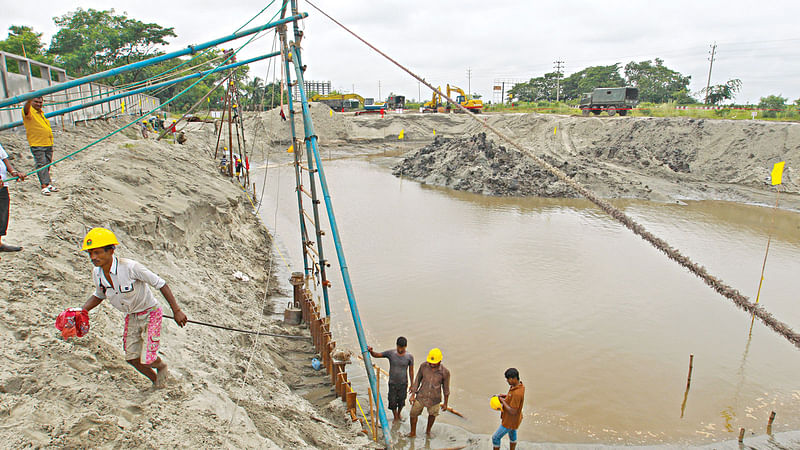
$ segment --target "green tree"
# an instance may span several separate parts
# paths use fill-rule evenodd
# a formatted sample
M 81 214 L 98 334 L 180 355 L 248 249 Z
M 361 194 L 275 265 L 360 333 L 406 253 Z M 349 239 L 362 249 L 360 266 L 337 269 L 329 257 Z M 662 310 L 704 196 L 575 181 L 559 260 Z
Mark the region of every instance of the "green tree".
M 700 92 L 706 95 L 707 102 L 711 104 L 716 105 L 725 100 L 732 100 L 739 91 L 740 91 L 742 84 L 741 80 L 737 79 L 732 79 L 723 84 L 711 86 L 707 89 L 705 88 Z
M 42 33 L 36 33 L 30 26 L 19 26 L 15 25 L 10 27 L 8 37 L 4 40 L 0 41 L 0 50 L 22 56 L 48 64 L 52 64 L 52 59 L 45 54 L 45 45 L 42 41 Z M 15 61 L 7 60 L 7 68 L 11 73 L 20 73 L 18 65 Z M 32 70 L 35 76 L 41 76 L 41 72 L 35 66 Z
M 678 72 L 668 68 L 663 64 L 663 60 L 656 58 L 654 65 L 652 60 L 637 62 L 630 62 L 625 66 L 624 71 L 628 85 L 639 88 L 639 97 L 642 102 L 664 103 L 674 99 L 676 94 L 682 91 L 688 92 L 688 86 L 690 82 L 691 76 L 685 76 Z
M 80 76 L 139 61 L 159 53 L 156 47 L 167 44 L 166 38 L 176 36 L 172 28 L 166 28 L 154 23 L 146 23 L 130 18 L 125 14 L 115 15 L 113 10 L 78 9 L 61 17 L 55 17 L 54 22 L 61 28 L 53 37 L 48 53 L 71 74 Z
M 591 92 L 594 88 L 609 87 L 625 87 L 625 81 L 619 73 L 620 63 L 606 66 L 592 66 L 572 74 L 561 81 L 562 98 L 566 100 L 579 99 L 584 92 Z
M 8 37 L 4 40 L 0 41 L 0 51 L 3 51 L 19 55 L 42 62 L 49 62 L 49 60 L 45 55 L 45 45 L 42 41 L 42 33 L 36 33 L 30 26 L 20 26 L 14 25 L 9 28 Z
M 541 77 L 531 79 L 525 83 L 516 83 L 513 88 L 509 90 L 509 94 L 514 97 L 527 102 L 547 100 L 547 101 L 554 100 L 556 96 L 557 81 L 559 74 L 555 72 L 545 74 Z
M 773 118 L 777 117 L 777 113 L 786 110 L 786 103 L 787 99 L 779 95 L 769 95 L 769 96 L 760 98 L 760 101 L 758 105 L 758 109 L 763 109 L 763 116 L 769 118 Z

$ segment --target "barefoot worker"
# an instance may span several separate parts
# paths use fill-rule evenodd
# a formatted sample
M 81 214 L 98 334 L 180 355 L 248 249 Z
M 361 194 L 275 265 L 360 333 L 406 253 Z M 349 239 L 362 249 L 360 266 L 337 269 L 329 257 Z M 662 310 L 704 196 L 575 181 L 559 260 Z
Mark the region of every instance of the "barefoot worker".
M 407 352 L 407 339 L 401 336 L 396 339 L 396 349 L 391 349 L 380 353 L 374 352 L 372 347 L 367 347 L 372 357 L 379 358 L 388 358 L 390 367 L 389 372 L 388 388 L 389 386 L 388 399 L 389 408 L 393 413 L 395 421 L 401 420 L 401 411 L 405 404 L 407 391 L 409 391 L 409 380 L 414 380 L 414 356 Z
M 429 353 L 425 362 L 420 365 L 418 373 L 412 387 L 410 399 L 411 406 L 410 417 L 410 432 L 409 437 L 415 437 L 418 417 L 422 414 L 423 408 L 427 408 L 428 416 L 426 435 L 430 436 L 432 427 L 439 413 L 441 400 L 444 394 L 443 410 L 447 410 L 448 401 L 450 392 L 450 372 L 441 363 L 443 356 L 440 349 L 434 348 Z
M 90 311 L 101 303 L 104 299 L 108 299 L 112 306 L 126 314 L 123 336 L 123 347 L 127 362 L 159 387 L 163 386 L 167 376 L 167 366 L 158 355 L 161 331 L 162 310 L 148 285 L 160 290 L 171 307 L 174 319 L 179 326 L 183 327 L 187 322 L 187 317 L 181 310 L 165 281 L 136 261 L 114 256 L 115 246 L 119 244 L 117 239 L 111 231 L 103 228 L 92 228 L 85 237 L 82 250 L 87 251 L 95 268 L 93 272 L 93 283 L 96 292 L 84 304 L 83 309 Z M 144 361 L 140 360 L 144 352 Z
M 499 450 L 502 438 L 508 433 L 510 442 L 510 450 L 515 450 L 517 442 L 517 431 L 522 420 L 522 411 L 524 399 L 525 387 L 519 379 L 519 373 L 517 369 L 513 368 L 508 368 L 504 374 L 506 380 L 510 387 L 506 395 L 498 395 L 499 401 L 501 405 L 501 425 L 492 437 L 493 448 Z

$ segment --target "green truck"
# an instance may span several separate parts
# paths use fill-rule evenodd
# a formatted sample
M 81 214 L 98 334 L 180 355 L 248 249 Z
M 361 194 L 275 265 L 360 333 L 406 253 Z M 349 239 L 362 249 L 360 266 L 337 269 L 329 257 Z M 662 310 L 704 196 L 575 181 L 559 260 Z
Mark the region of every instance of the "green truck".
M 638 104 L 638 88 L 630 87 L 622 87 L 620 88 L 596 88 L 590 93 L 584 93 L 580 102 L 580 107 L 584 116 L 588 116 L 591 113 L 598 115 L 605 111 L 609 116 L 613 116 L 618 113 L 621 116 L 625 116 L 633 108 Z

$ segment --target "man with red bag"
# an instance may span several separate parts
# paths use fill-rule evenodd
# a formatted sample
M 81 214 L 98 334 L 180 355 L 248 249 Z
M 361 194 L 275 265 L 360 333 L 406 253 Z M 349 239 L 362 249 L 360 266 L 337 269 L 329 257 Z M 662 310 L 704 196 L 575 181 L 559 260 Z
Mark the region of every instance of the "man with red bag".
M 103 300 L 108 299 L 112 306 L 126 314 L 123 344 L 126 361 L 138 371 L 151 380 L 156 387 L 163 387 L 167 374 L 167 365 L 158 355 L 161 331 L 162 310 L 148 285 L 160 290 L 171 307 L 174 319 L 179 326 L 183 327 L 187 322 L 187 317 L 181 310 L 165 281 L 136 261 L 114 256 L 115 246 L 120 244 L 112 231 L 102 228 L 92 228 L 84 238 L 82 250 L 87 251 L 95 268 L 93 272 L 93 281 L 95 292 L 82 307 L 87 313 L 100 304 Z

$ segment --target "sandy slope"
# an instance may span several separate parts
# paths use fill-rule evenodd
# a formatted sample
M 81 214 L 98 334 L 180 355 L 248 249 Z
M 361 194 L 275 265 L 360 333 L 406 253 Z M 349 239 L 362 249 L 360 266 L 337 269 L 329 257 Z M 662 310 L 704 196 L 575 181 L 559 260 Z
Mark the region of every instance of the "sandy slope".
M 1 255 L 0 330 L 4 361 L 0 377 L 0 437 L 4 447 L 108 447 L 351 448 L 370 445 L 344 422 L 340 403 L 333 402 L 326 379 L 310 369 L 311 343 L 261 336 L 248 371 L 248 359 L 253 349 L 254 337 L 189 324 L 184 330 L 168 319 L 164 320 L 162 353 L 174 377 L 166 390 L 152 390 L 148 381 L 126 365 L 121 354 L 122 314 L 105 304 L 92 311 L 90 335 L 67 343 L 53 326 L 56 315 L 67 307 L 82 305 L 91 292 L 91 263 L 78 247 L 87 228 L 102 225 L 115 231 L 121 242 L 117 255 L 137 259 L 166 279 L 189 318 L 245 328 L 257 328 L 262 310 L 267 312 L 261 329 L 281 333 L 297 333 L 301 330 L 283 330 L 264 301 L 272 240 L 237 185 L 216 174 L 215 163 L 206 156 L 198 137 L 184 147 L 139 139 L 131 132 L 103 143 L 58 165 L 52 172 L 61 192 L 43 198 L 34 180 L 12 186 L 12 220 L 6 242 L 25 246 L 22 253 Z M 113 129 L 110 123 L 56 133 L 56 156 L 79 147 Z M 3 132 L 0 139 L 20 169 L 31 169 L 33 163 L 22 136 Z M 270 293 L 287 289 L 288 282 L 271 277 Z M 249 275 L 250 283 L 237 282 L 232 275 L 237 269 Z M 316 389 L 313 404 L 297 394 Z M 246 370 L 248 383 L 241 387 Z M 157 292 L 167 312 L 169 308 Z

